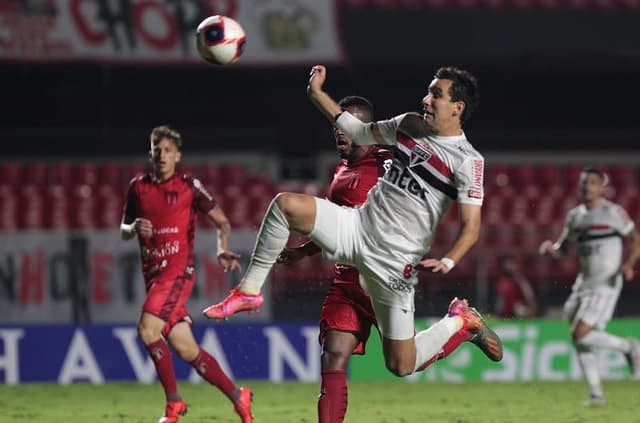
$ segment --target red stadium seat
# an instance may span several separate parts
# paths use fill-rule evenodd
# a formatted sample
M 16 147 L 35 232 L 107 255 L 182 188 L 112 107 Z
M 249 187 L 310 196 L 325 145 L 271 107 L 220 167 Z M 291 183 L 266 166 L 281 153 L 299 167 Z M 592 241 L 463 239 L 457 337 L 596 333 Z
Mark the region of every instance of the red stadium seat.
M 553 164 L 551 165 L 538 165 L 536 168 L 536 180 L 538 184 L 542 187 L 547 190 L 552 187 L 559 186 L 564 187 L 566 184 L 566 180 L 565 169 L 560 165 Z
M 536 184 L 536 178 L 535 169 L 533 165 L 523 164 L 517 164 L 519 165 L 512 166 L 510 170 L 510 176 L 511 174 L 510 183 L 518 190 L 522 189 L 529 186 Z
M 511 247 L 513 244 L 514 235 L 510 223 L 506 222 L 491 224 L 486 224 L 482 227 L 480 237 L 481 237 L 480 242 L 484 247 L 501 249 Z
M 48 176 L 49 167 L 46 163 L 42 162 L 30 162 L 23 165 L 22 183 L 24 184 L 43 185 L 49 182 L 49 174 Z
M 20 187 L 18 195 L 19 195 L 18 209 L 19 211 L 18 222 L 20 229 L 33 230 L 43 229 L 44 225 L 44 205 L 42 189 L 41 185 L 24 185 Z
M 22 165 L 17 162 L 7 162 L 3 163 L 0 163 L 0 184 L 4 184 L 16 186 L 22 182 L 21 178 L 22 176 Z
M 500 163 L 493 163 L 487 166 L 485 174 L 485 185 L 489 187 L 494 187 L 501 188 L 506 186 L 510 184 L 509 168 L 507 165 Z
M 235 184 L 242 183 L 246 176 L 246 171 L 244 165 L 235 163 L 225 164 L 220 167 L 220 175 L 221 183 L 226 184 L 234 183 Z
M 106 183 L 101 185 L 97 185 L 94 190 L 96 198 L 94 213 L 95 211 L 95 220 L 97 228 L 106 229 L 117 229 L 121 222 L 124 199 L 119 193 L 113 185 Z
M 69 210 L 70 214 L 69 215 L 70 225 L 72 229 L 94 229 L 98 226 L 95 221 L 95 206 L 96 201 L 94 189 L 90 185 L 84 184 L 79 184 L 71 187 L 70 196 L 72 206 Z
M 116 187 L 120 186 L 127 183 L 129 181 L 124 181 L 122 177 L 123 175 L 123 171 L 122 166 L 118 163 L 105 163 L 98 166 L 97 173 L 97 183 L 105 185 L 110 185 Z
M 135 163 L 123 166 L 124 176 L 127 184 L 132 178 L 140 176 L 149 172 L 150 167 L 147 165 L 139 163 Z
M 72 179 L 72 164 L 68 162 L 56 162 L 49 165 L 50 179 L 50 183 L 65 186 L 70 186 Z
M 199 173 L 201 176 L 204 184 L 218 184 L 220 180 L 221 176 L 221 172 L 220 167 L 216 164 L 208 164 L 202 165 L 199 170 Z
M 585 165 L 581 164 L 572 164 L 567 167 L 567 182 L 566 186 L 567 188 L 567 192 L 577 192 L 580 174 Z
M 16 194 L 13 186 L 2 183 L 0 186 L 0 231 L 13 231 L 18 229 L 18 203 Z
M 49 229 L 59 230 L 69 228 L 69 221 L 68 217 L 69 209 L 69 202 L 67 196 L 67 190 L 63 185 L 55 184 L 46 187 L 45 192 L 46 204 L 45 227 Z
M 97 165 L 93 162 L 82 162 L 72 166 L 72 184 L 77 185 L 92 185 L 96 183 L 98 179 L 98 169 Z

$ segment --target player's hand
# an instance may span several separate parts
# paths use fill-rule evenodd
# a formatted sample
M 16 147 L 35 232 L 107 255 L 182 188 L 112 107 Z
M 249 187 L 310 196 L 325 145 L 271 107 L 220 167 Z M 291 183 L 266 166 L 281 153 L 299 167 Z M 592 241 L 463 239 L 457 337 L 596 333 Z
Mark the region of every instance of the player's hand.
M 556 251 L 553 247 L 553 242 L 549 240 L 544 240 L 541 244 L 539 248 L 539 254 L 542 255 L 552 255 Z
M 242 268 L 238 260 L 241 256 L 236 253 L 231 251 L 223 251 L 217 255 L 219 265 L 223 268 L 224 272 L 235 270 L 242 271 Z
M 133 227 L 135 232 L 143 237 L 148 237 L 152 236 L 153 232 L 153 227 L 151 221 L 147 219 L 141 218 L 136 218 L 133 223 Z
M 621 270 L 625 279 L 625 280 L 629 281 L 632 280 L 635 275 L 635 271 L 633 266 L 627 263 L 624 263 L 621 268 Z
M 322 65 L 316 65 L 312 67 L 310 73 L 310 77 L 308 87 L 307 89 L 309 93 L 317 92 L 321 91 L 324 83 L 326 79 L 326 67 Z
M 438 273 L 438 272 L 446 274 L 451 270 L 448 266 L 439 260 L 432 258 L 427 258 L 429 259 L 424 259 L 414 266 L 414 269 L 420 271 L 430 271 L 433 273 Z
M 287 248 L 285 247 L 279 255 L 276 260 L 277 263 L 287 265 L 295 263 L 307 255 L 305 253 L 301 248 Z

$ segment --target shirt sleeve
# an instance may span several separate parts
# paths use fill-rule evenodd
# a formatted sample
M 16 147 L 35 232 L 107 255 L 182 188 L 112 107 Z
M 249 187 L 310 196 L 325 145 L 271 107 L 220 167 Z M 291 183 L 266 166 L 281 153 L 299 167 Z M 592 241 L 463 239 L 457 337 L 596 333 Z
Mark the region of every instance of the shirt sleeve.
M 483 185 L 484 165 L 484 159 L 481 157 L 473 157 L 465 160 L 455 174 L 454 181 L 458 192 L 457 201 L 462 204 L 479 205 L 483 205 L 484 193 Z
M 622 234 L 623 236 L 627 236 L 633 232 L 635 228 L 635 224 L 626 211 L 623 207 L 619 205 L 615 205 L 614 209 L 616 226 L 616 230 Z
M 202 184 L 199 179 L 195 178 L 191 178 L 190 181 L 193 188 L 193 201 L 192 205 L 195 210 L 200 212 L 206 214 L 211 210 L 217 205 L 217 201 L 213 197 L 206 189 Z
M 554 248 L 557 250 L 566 242 L 574 242 L 576 237 L 572 235 L 572 225 L 574 212 L 567 213 L 567 215 L 560 235 L 557 240 L 554 244 Z
M 401 122 L 407 114 L 397 116 L 391 119 L 368 123 L 364 123 L 346 111 L 340 114 L 336 121 L 336 126 L 351 138 L 359 145 L 394 145 L 397 143 L 396 132 Z
M 138 216 L 136 205 L 136 201 L 135 182 L 131 181 L 129 185 L 128 191 L 126 197 L 125 203 L 123 208 L 123 212 L 122 221 L 127 224 L 132 223 Z

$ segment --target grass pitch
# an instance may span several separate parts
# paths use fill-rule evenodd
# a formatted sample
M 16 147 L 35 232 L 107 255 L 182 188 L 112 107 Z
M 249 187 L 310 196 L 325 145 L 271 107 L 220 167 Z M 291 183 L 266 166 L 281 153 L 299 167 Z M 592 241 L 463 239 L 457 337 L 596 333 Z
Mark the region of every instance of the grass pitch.
M 602 406 L 585 407 L 581 403 L 587 396 L 586 384 L 576 382 L 511 384 L 483 383 L 448 384 L 440 383 L 409 383 L 399 382 L 350 382 L 349 407 L 346 422 L 361 423 L 455 422 L 460 423 L 483 422 L 559 422 L 602 422 L 613 423 L 640 422 L 640 381 L 608 381 L 604 387 L 609 404 Z M 96 386 L 83 384 L 66 386 L 40 384 L 0 387 L 0 423 L 46 422 L 51 423 L 99 422 L 156 423 L 163 410 L 163 397 L 160 385 L 112 384 Z M 242 385 L 251 387 L 255 393 L 253 410 L 256 423 L 316 422 L 317 383 L 272 383 L 245 381 Z M 220 392 L 206 384 L 190 384 L 180 383 L 180 391 L 189 404 L 189 413 L 180 421 L 186 423 L 213 423 L 240 422 L 230 404 Z

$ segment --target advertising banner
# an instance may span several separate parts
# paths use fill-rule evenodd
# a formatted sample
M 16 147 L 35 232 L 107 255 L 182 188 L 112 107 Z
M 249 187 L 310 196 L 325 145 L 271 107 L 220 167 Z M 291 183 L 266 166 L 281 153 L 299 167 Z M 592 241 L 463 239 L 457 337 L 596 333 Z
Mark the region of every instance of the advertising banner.
M 11 384 L 38 382 L 74 383 L 79 382 L 100 383 L 126 380 L 147 383 L 154 382 L 156 377 L 153 363 L 137 337 L 135 324 L 130 323 L 81 325 L 45 324 L 22 325 L 0 324 L 0 383 Z M 567 324 L 559 321 L 530 320 L 491 323 L 504 340 L 505 354 L 502 363 L 490 362 L 473 344 L 465 343 L 448 358 L 434 364 L 425 371 L 403 378 L 408 383 L 455 382 L 477 381 L 490 382 L 555 381 L 580 380 L 582 374 L 569 338 Z M 319 380 L 321 350 L 318 341 L 319 330 L 316 323 L 226 323 L 193 325 L 196 342 L 216 357 L 225 371 L 234 379 L 257 379 L 273 381 L 293 380 L 311 382 Z M 349 380 L 398 380 L 385 368 L 378 335 L 373 334 L 368 342 L 365 356 L 353 356 L 349 372 Z M 630 378 L 625 356 L 618 352 L 597 350 L 602 379 L 612 380 Z M 610 331 L 621 336 L 638 334 L 640 319 L 620 319 L 610 323 Z M 192 368 L 174 356 L 177 378 L 199 383 L 200 378 Z M 417 326 L 427 326 L 423 320 Z
M 0 322 L 44 322 L 48 323 L 89 322 L 129 322 L 137 320 L 146 293 L 140 267 L 138 240 L 122 241 L 116 231 L 95 231 L 79 233 L 37 231 L 0 234 Z M 201 319 L 200 311 L 209 305 L 222 299 L 239 281 L 240 272 L 224 273 L 217 260 L 215 248 L 217 237 L 215 232 L 202 230 L 196 234 L 195 253 L 196 284 L 187 305 L 193 319 Z M 241 263 L 245 269 L 255 241 L 255 232 L 251 230 L 236 230 L 231 237 L 230 248 L 241 255 Z M 237 319 L 263 320 L 271 318 L 270 284 L 268 280 L 262 289 L 266 301 L 260 312 L 254 315 L 240 314 Z
M 570 337 L 568 324 L 563 321 L 533 320 L 490 321 L 491 326 L 501 337 L 504 343 L 504 359 L 498 363 L 490 362 L 475 345 L 467 342 L 445 359 L 436 363 L 425 371 L 404 378 L 410 382 L 430 382 L 434 381 L 453 382 L 479 381 L 492 382 L 517 382 L 538 380 L 551 381 L 577 380 L 583 378 Z M 367 345 L 367 355 L 357 356 L 351 360 L 350 376 L 351 380 L 391 380 L 397 378 L 386 370 L 378 336 L 372 336 Z M 628 365 L 622 353 L 602 349 L 596 350 L 602 379 L 623 379 L 629 377 Z M 637 337 L 640 332 L 640 319 L 619 319 L 609 323 L 608 330 L 617 335 Z M 427 322 L 417 321 L 416 328 L 426 328 Z
M 247 42 L 242 59 L 234 66 L 320 63 L 335 63 L 343 60 L 343 51 L 338 32 L 335 1 L 295 0 L 60 0 L 39 1 L 17 0 L 13 1 L 0 1 L 0 60 L 24 62 L 57 62 L 80 61 L 141 64 L 205 64 L 197 55 L 195 43 L 195 31 L 199 23 L 207 16 L 219 14 L 231 17 L 238 21 L 245 30 Z
M 0 384 L 15 384 L 27 382 L 55 382 L 63 384 L 79 382 L 100 383 L 125 380 L 150 383 L 156 380 L 156 373 L 153 362 L 138 339 L 135 324 L 101 325 L 0 325 Z M 193 329 L 197 342 L 214 356 L 231 379 L 263 379 L 276 382 L 286 380 L 317 381 L 320 374 L 320 351 L 317 325 L 285 324 L 252 324 L 223 323 L 194 325 Z M 173 355 L 177 379 L 200 383 L 201 379 L 193 368 Z

